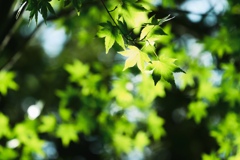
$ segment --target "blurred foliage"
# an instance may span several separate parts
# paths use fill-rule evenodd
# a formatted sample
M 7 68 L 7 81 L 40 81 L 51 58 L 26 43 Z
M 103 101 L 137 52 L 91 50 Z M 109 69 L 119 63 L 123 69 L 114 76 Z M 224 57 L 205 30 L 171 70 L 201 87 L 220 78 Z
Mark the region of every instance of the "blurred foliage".
M 172 160 L 178 159 L 193 160 L 240 160 L 240 53 L 240 21 L 240 4 L 238 0 L 219 1 L 203 14 L 199 14 L 200 20 L 196 22 L 189 18 L 190 11 L 184 10 L 184 5 L 189 1 L 181 0 L 162 0 L 161 2 L 152 0 L 98 0 L 64 0 L 60 1 L 42 0 L 0 1 L 0 129 L 0 159 L 61 159 L 122 159 L 130 160 L 155 159 Z M 222 10 L 217 12 L 215 6 L 223 4 Z M 57 46 L 53 42 L 64 41 Z M 209 21 L 209 16 L 216 20 Z M 51 32 L 60 33 L 56 36 Z M 21 8 L 14 12 L 14 8 Z M 30 23 L 33 19 L 37 23 Z M 224 4 L 229 6 L 224 8 Z

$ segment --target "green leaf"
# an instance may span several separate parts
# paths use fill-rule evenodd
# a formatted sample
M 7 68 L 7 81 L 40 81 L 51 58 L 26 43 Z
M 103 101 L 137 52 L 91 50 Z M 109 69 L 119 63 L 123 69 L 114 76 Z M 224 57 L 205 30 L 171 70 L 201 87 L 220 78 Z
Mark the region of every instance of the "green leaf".
M 56 124 L 56 119 L 54 115 L 48 115 L 50 116 L 45 116 L 41 117 L 41 120 L 43 124 L 41 124 L 38 128 L 39 131 L 42 132 L 50 132 L 54 131 Z
M 142 3 L 136 3 L 136 0 L 124 0 L 121 2 L 123 2 L 121 6 L 119 7 L 120 13 L 119 13 L 127 22 L 135 24 L 134 23 L 135 21 L 135 17 L 138 13 L 139 12 L 145 12 L 148 10 L 144 8 L 141 4 Z
M 29 24 L 28 24 L 29 26 L 35 14 L 36 22 L 37 24 L 38 12 L 38 11 L 36 7 L 35 8 L 34 7 L 32 11 L 31 9 L 29 20 Z
M 70 86 L 67 86 L 66 90 L 64 91 L 57 90 L 56 93 L 56 95 L 60 98 L 61 98 L 59 105 L 60 109 L 61 108 L 67 107 L 66 106 L 68 103 L 70 98 L 74 96 L 77 96 L 79 93 L 78 89 L 74 88 Z
M 137 47 L 133 46 L 128 46 L 129 50 L 121 51 L 123 52 L 117 52 L 126 57 L 130 57 L 126 60 L 125 65 L 125 66 L 123 70 L 125 70 L 130 67 L 133 67 L 137 62 L 138 69 L 139 67 L 140 71 L 143 71 L 145 68 L 145 62 L 149 62 L 150 60 L 147 54 L 138 49 Z
M 162 28 L 158 27 L 154 30 L 154 34 L 159 35 L 167 35 L 163 30 Z
M 183 71 L 173 63 L 177 59 L 168 58 L 163 55 L 159 57 L 159 61 L 153 61 L 147 65 L 146 70 L 150 70 L 149 71 L 154 69 L 153 73 L 153 77 L 157 80 L 153 80 L 155 81 L 155 84 L 162 78 L 167 81 L 169 82 L 174 79 L 173 74 L 173 73 L 175 70 L 184 72 Z M 158 79 L 155 77 L 157 76 L 161 77 Z
M 202 160 L 222 160 L 216 156 L 216 153 L 212 152 L 211 155 L 203 154 L 202 156 Z
M 161 19 L 158 23 L 159 26 L 165 22 L 170 16 L 170 13 L 169 15 Z
M 95 118 L 90 115 L 92 114 L 89 114 L 89 112 L 80 111 L 77 115 L 77 119 L 76 128 L 78 131 L 82 132 L 86 135 L 88 135 L 92 132 L 90 131 L 93 131 L 96 126 L 94 122 L 95 122 L 94 119 Z
M 18 89 L 18 85 L 13 81 L 14 76 L 15 78 L 15 73 L 13 72 L 8 72 L 3 70 L 1 71 L 0 72 L 0 93 L 2 93 L 2 95 L 6 95 L 7 94 L 7 90 L 8 88 L 11 89 L 16 90 Z
M 68 120 L 70 119 L 72 115 L 72 111 L 70 109 L 64 108 L 59 108 L 59 113 L 62 119 L 66 121 L 70 121 Z
M 207 104 L 201 101 L 197 101 L 199 102 L 194 102 L 190 103 L 189 107 L 188 118 L 194 117 L 194 119 L 196 123 L 200 123 L 202 118 L 207 116 L 206 107 L 207 109 Z
M 115 41 L 124 49 L 125 49 L 124 42 L 124 41 L 120 33 L 119 29 L 115 26 L 113 26 L 111 22 L 108 21 L 107 23 L 103 23 L 99 24 L 104 28 L 100 30 L 97 34 L 97 36 L 101 38 L 105 38 L 105 44 L 106 52 L 107 54 L 109 50 L 113 45 Z
M 154 140 L 158 140 L 162 137 L 160 136 L 164 136 L 166 133 L 163 127 L 164 121 L 165 120 L 160 117 L 158 117 L 156 112 L 154 111 L 150 112 L 150 113 L 147 120 L 148 127 L 153 136 Z
M 211 82 L 207 82 L 206 81 L 202 82 L 199 86 L 199 89 L 197 93 L 197 98 L 202 99 L 200 98 L 205 98 L 210 101 L 212 102 L 216 102 L 217 101 L 219 96 L 218 96 L 221 91 L 221 89 L 217 87 L 213 86 Z
M 167 35 L 159 25 L 147 24 L 142 30 L 140 36 L 140 40 L 142 40 L 146 38 L 146 39 L 150 39 L 150 38 L 154 39 L 159 38 L 156 36 L 163 35 Z M 153 22 L 154 24 L 157 22 Z
M 0 145 L 0 159 L 5 160 L 16 159 L 18 156 L 19 155 L 18 152 L 12 149 L 3 147 Z
M 64 147 L 67 147 L 69 145 L 70 141 L 78 142 L 76 141 L 78 141 L 78 137 L 76 127 L 72 124 L 60 124 L 58 127 L 56 134 L 57 136 L 58 137 L 62 139 L 62 143 Z
M 80 15 L 80 11 L 82 4 L 82 0 L 72 0 L 72 3 L 78 14 L 78 17 Z
M 139 131 L 136 136 L 134 141 L 134 145 L 137 146 L 135 147 L 141 151 L 143 151 L 144 147 L 148 145 L 150 142 L 149 138 L 148 137 L 145 132 L 141 131 Z
M 0 129 L 1 127 L 0 134 L 0 140 L 3 136 L 10 137 L 11 136 L 11 132 L 9 126 L 9 118 L 0 112 Z
M 155 26 L 153 25 L 147 25 L 141 32 L 140 36 L 140 40 L 144 39 L 153 29 Z
M 41 11 L 40 12 L 42 15 L 44 19 L 46 25 L 47 17 L 47 6 L 45 4 L 44 6 L 45 2 L 41 7 Z
M 123 152 L 128 153 L 131 151 L 131 147 L 133 142 L 132 143 L 132 139 L 128 136 L 119 134 L 115 134 L 113 137 L 113 144 L 118 152 L 119 153 Z
M 152 78 L 154 82 L 155 87 L 157 84 L 161 79 L 161 75 L 159 75 L 156 71 L 155 69 L 152 74 Z
M 119 20 L 118 19 L 118 24 L 121 30 L 124 34 L 128 34 L 128 28 L 125 20 L 123 18 L 123 22 Z
M 66 71 L 70 74 L 70 81 L 73 82 L 78 82 L 85 76 L 89 73 L 89 69 L 90 69 L 88 65 L 84 65 L 81 61 L 77 60 L 74 60 L 73 64 L 66 64 L 64 67 Z
M 53 8 L 49 2 L 45 2 L 48 9 L 52 14 L 56 15 L 56 14 Z

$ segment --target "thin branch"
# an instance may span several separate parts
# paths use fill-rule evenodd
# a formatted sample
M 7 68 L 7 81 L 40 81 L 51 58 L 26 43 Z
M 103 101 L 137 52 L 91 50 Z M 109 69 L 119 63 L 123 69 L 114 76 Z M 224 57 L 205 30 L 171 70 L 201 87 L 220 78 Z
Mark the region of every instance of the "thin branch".
M 41 21 L 34 30 L 28 37 L 24 39 L 23 43 L 20 45 L 21 47 L 17 49 L 17 50 L 9 60 L 8 62 L 1 67 L 0 66 L 0 70 L 8 70 L 18 61 L 22 54 L 21 50 L 25 48 L 25 47 L 31 39 L 39 29 L 44 23 L 44 21 Z M 67 16 L 74 12 L 75 13 L 74 9 L 70 9 L 68 10 L 64 10 L 59 12 L 58 15 L 59 16 L 49 16 L 47 19 L 47 21 L 55 20 L 59 18 Z
M 109 12 L 113 12 L 114 11 L 119 7 L 117 5 L 114 9 L 109 11 Z

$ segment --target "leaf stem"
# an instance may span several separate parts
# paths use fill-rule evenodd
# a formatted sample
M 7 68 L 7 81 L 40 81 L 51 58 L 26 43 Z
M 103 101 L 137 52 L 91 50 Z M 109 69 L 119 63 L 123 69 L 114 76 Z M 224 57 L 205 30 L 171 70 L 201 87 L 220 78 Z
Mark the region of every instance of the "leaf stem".
M 153 48 L 153 47 L 150 43 L 148 39 L 147 41 L 151 47 L 151 49 L 152 49 L 154 53 L 157 58 L 158 60 L 159 58 L 154 49 Z
M 113 12 L 114 11 L 119 7 L 117 5 L 114 9 L 109 11 L 109 12 Z

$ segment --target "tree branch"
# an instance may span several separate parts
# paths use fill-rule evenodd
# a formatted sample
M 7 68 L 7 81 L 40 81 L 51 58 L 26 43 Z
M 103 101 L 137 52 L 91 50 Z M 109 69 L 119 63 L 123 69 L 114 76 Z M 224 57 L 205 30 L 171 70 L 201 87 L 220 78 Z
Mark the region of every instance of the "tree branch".
M 41 21 L 34 30 L 28 37 L 24 39 L 23 43 L 19 46 L 22 46 L 16 50 L 16 51 L 10 59 L 1 67 L 0 66 L 0 70 L 9 70 L 17 61 L 21 56 L 22 52 L 20 51 L 25 48 L 25 47 L 28 43 L 30 40 L 42 25 L 43 23 L 44 25 L 44 21 Z M 60 11 L 57 15 L 59 16 L 49 16 L 47 19 L 47 21 L 50 21 L 55 20 L 59 18 L 68 16 L 72 14 L 74 11 L 75 13 L 74 9 L 68 9 L 70 10 L 66 10 Z

